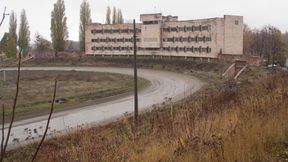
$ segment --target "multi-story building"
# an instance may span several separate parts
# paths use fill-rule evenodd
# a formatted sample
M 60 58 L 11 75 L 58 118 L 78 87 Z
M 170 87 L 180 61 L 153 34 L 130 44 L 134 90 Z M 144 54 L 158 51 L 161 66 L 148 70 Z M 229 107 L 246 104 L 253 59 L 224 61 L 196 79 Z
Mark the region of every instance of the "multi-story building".
M 215 18 L 179 21 L 177 16 L 163 16 L 159 13 L 157 14 L 144 14 L 140 16 L 141 23 L 136 23 L 137 33 L 137 54 L 140 55 L 178 56 L 189 57 L 212 58 L 217 58 L 222 55 L 238 56 L 243 54 L 243 16 L 231 16 L 225 15 L 224 18 Z M 133 55 L 133 23 L 107 25 L 109 24 L 91 23 L 86 26 L 86 35 L 85 39 L 87 55 Z

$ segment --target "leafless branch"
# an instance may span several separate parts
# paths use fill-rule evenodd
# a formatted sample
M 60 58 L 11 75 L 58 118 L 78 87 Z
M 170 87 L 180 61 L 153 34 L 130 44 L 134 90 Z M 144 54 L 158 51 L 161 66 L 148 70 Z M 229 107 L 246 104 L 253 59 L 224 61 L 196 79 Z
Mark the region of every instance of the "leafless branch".
M 20 78 L 20 74 L 21 60 L 21 56 L 22 48 L 21 48 L 19 53 L 18 62 L 17 77 L 16 88 L 16 92 L 13 104 L 12 111 L 12 118 L 10 122 L 9 129 L 8 127 L 8 132 L 6 138 L 5 144 L 3 149 L 3 153 L 2 151 L 1 156 L 0 161 L 2 162 L 4 158 L 5 154 L 9 139 L 11 131 L 15 116 L 15 112 L 18 98 L 19 90 Z
M 1 148 L 1 156 L 3 152 L 4 137 L 4 132 L 5 118 L 5 111 L 4 104 L 2 104 L 2 133 Z
M 2 19 L 0 23 L 0 27 L 1 26 L 4 20 L 6 15 L 10 15 L 8 14 L 6 14 L 6 6 L 5 6 L 3 14 Z
M 54 107 L 55 100 L 56 96 L 57 88 L 57 79 L 55 79 L 54 92 L 52 101 L 51 106 L 50 112 L 47 122 L 46 128 L 43 136 L 42 139 L 39 144 L 37 149 L 33 157 L 32 162 L 35 161 L 35 160 L 40 149 L 42 144 L 44 141 L 47 134 L 47 130 L 48 132 L 50 122 Z

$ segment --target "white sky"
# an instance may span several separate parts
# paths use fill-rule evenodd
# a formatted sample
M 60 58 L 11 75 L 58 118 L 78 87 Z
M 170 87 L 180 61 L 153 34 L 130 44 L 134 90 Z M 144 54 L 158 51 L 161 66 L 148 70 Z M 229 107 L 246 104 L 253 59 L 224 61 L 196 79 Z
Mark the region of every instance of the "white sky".
M 92 22 L 104 22 L 105 15 L 107 6 L 115 6 L 122 9 L 125 20 L 129 20 L 136 19 L 138 22 L 140 13 L 148 13 L 161 12 L 165 15 L 172 15 L 179 16 L 180 20 L 217 17 L 223 17 L 223 15 L 242 15 L 246 24 L 253 28 L 260 28 L 267 24 L 270 24 L 275 26 L 282 30 L 282 32 L 288 31 L 288 0 L 172 0 L 103 0 L 87 0 L 90 2 Z M 34 39 L 36 31 L 50 40 L 50 18 L 53 5 L 57 0 L 0 0 L 0 12 L 1 16 L 6 5 L 8 11 L 14 10 L 17 14 L 19 25 L 19 17 L 22 9 L 25 9 L 30 27 L 31 35 L 31 39 Z M 69 40 L 78 40 L 79 15 L 81 0 L 65 0 L 66 14 L 68 20 Z M 0 28 L 0 40 L 5 32 L 8 31 L 9 17 L 7 17 Z

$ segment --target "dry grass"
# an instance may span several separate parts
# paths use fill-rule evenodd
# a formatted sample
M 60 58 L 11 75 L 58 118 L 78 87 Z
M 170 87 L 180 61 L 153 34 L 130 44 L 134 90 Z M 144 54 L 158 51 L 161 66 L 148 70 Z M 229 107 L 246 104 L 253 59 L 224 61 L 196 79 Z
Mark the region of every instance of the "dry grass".
M 52 91 L 53 81 L 56 77 L 59 80 L 58 97 L 65 98 L 68 103 L 58 104 L 56 105 L 56 109 L 65 109 L 73 106 L 76 107 L 88 101 L 93 102 L 94 100 L 116 95 L 127 93 L 133 91 L 133 77 L 125 75 L 104 73 L 88 72 L 66 71 L 22 71 L 20 85 L 20 90 L 17 108 L 16 111 L 18 117 L 33 113 L 37 114 L 49 110 Z M 3 96 L 0 103 L 4 103 L 6 108 L 6 114 L 8 118 L 11 113 L 11 108 L 16 87 L 15 83 L 16 71 L 7 71 L 6 73 L 7 77 L 5 82 L 2 79 L 0 75 L 0 96 Z M 139 87 L 142 88 L 149 84 L 149 82 L 143 79 L 139 79 Z
M 280 158 L 277 154 L 277 150 L 285 150 L 287 146 L 282 149 L 283 145 L 288 142 L 288 74 L 278 73 L 251 83 L 247 83 L 243 85 L 230 84 L 224 88 L 216 90 L 207 90 L 193 97 L 187 99 L 185 102 L 172 105 L 168 104 L 166 108 L 156 108 L 150 112 L 140 116 L 140 123 L 138 129 L 134 128 L 132 119 L 128 116 L 114 123 L 89 129 L 82 129 L 78 132 L 50 140 L 45 143 L 39 154 L 38 161 L 138 161 L 152 162 L 161 161 L 185 161 L 189 162 L 194 161 L 204 162 L 227 161 L 276 161 Z M 31 158 L 31 152 L 35 149 L 32 145 L 15 151 L 9 154 L 9 161 L 23 161 L 23 158 Z M 169 106 L 173 106 L 173 114 L 171 115 Z M 281 145 L 281 149 L 278 149 L 277 145 Z

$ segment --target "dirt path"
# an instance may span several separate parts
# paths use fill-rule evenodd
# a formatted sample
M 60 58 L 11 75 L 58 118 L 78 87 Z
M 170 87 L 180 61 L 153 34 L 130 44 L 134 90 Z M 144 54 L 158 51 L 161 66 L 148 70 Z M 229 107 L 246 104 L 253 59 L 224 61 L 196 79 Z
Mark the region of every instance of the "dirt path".
M 133 95 L 128 95 L 117 98 L 113 98 L 104 102 L 71 110 L 54 113 L 50 125 L 50 137 L 69 132 L 82 127 L 88 127 L 105 122 L 109 122 L 113 121 L 127 113 L 133 113 Z M 171 97 L 173 102 L 177 101 L 199 90 L 205 83 L 194 77 L 182 74 L 173 73 L 173 72 L 139 69 L 139 76 L 150 81 L 151 82 L 150 86 L 143 90 L 139 94 L 139 111 L 142 112 L 150 108 L 154 105 L 161 104 Z M 35 142 L 43 132 L 42 128 L 45 127 L 47 116 L 40 116 L 33 118 L 15 122 L 12 130 L 13 134 L 13 138 L 10 138 L 9 145 L 9 149 L 15 148 L 28 143 Z M 97 67 L 29 67 L 21 69 L 26 70 L 71 70 L 84 71 L 103 72 L 133 75 L 133 69 L 121 68 Z M 37 130 L 36 133 L 32 133 L 33 140 L 27 139 L 27 133 L 24 131 L 28 129 Z M 14 137 L 18 139 L 19 143 L 12 143 Z

